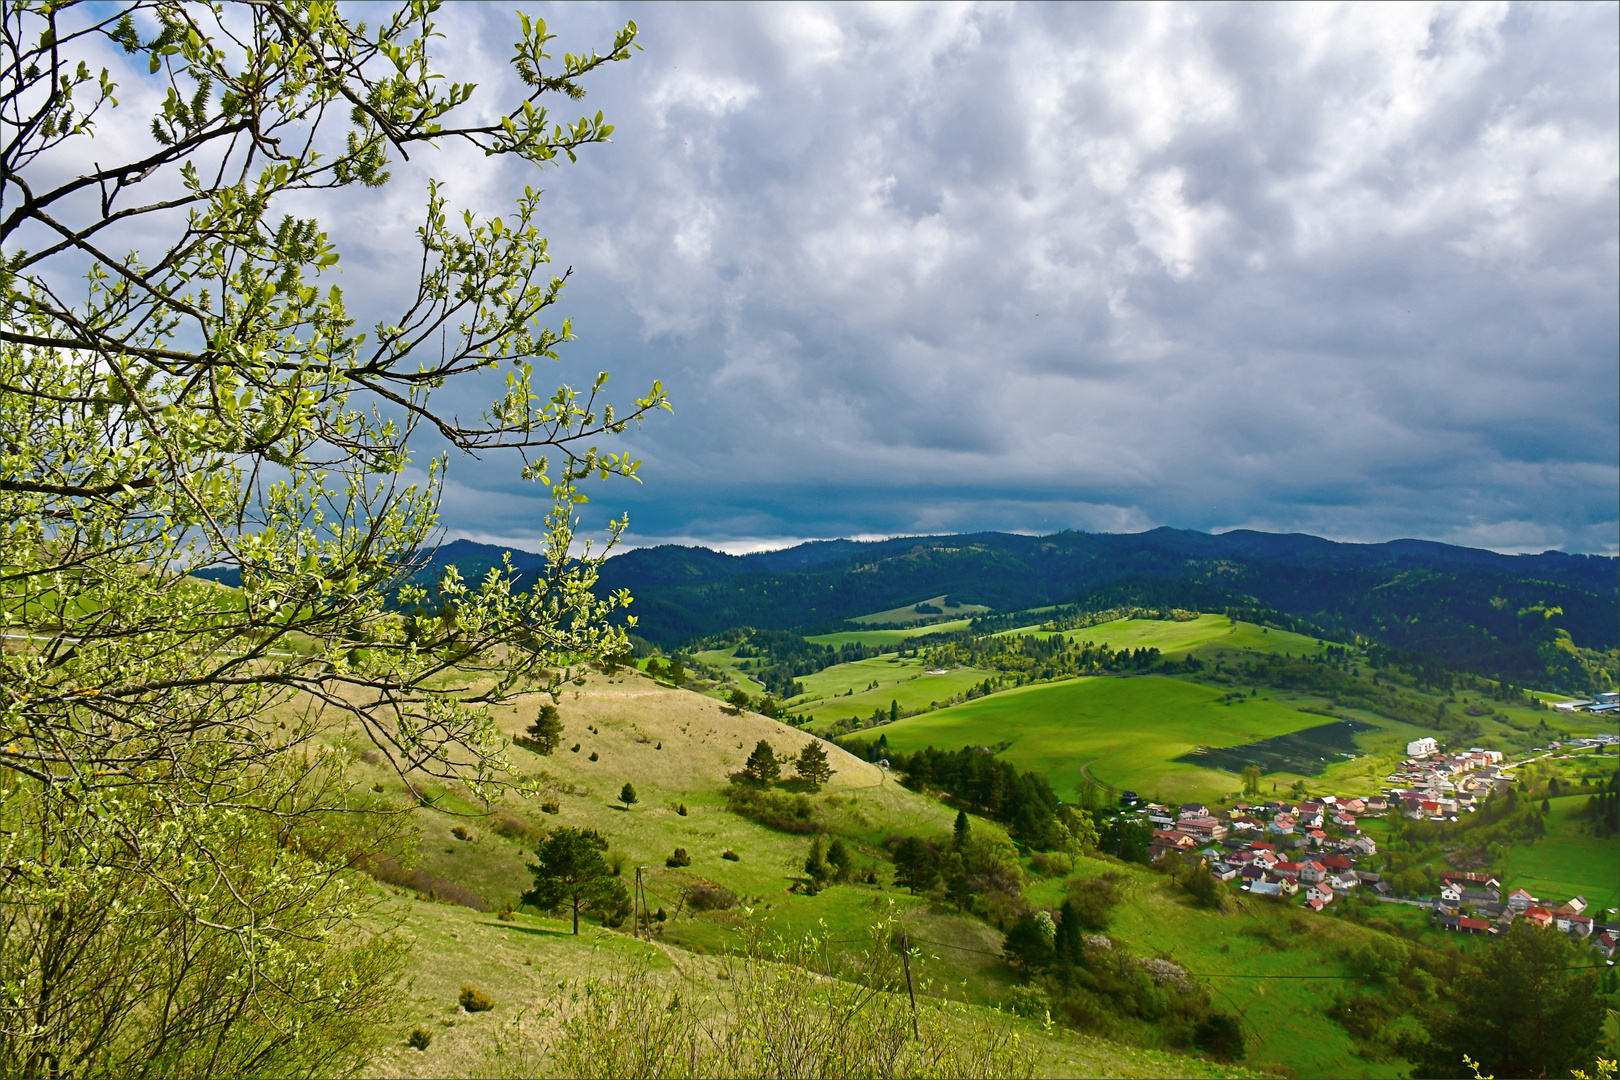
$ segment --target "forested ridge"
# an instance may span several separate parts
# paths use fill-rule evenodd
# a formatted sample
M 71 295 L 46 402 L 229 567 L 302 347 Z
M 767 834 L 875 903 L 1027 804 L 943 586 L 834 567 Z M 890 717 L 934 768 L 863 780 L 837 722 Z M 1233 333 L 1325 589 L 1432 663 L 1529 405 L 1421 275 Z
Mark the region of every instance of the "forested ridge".
M 597 588 L 602 595 L 623 588 L 634 594 L 635 633 L 668 648 L 742 627 L 810 633 L 842 629 L 848 619 L 944 594 L 1006 614 L 1061 605 L 1072 615 L 1128 607 L 1246 612 L 1244 617 L 1339 640 L 1361 638 L 1464 670 L 1501 676 L 1518 682 L 1583 690 L 1611 684 L 1620 674 L 1620 562 L 1612 557 L 1549 552 L 1520 556 L 1411 540 L 1369 545 L 1337 543 L 1310 536 L 1239 531 L 1218 535 L 1163 528 L 1131 535 L 1066 532 L 1040 538 L 992 533 L 870 542 L 830 541 L 744 556 L 670 545 L 629 551 L 604 563 Z M 499 550 L 459 540 L 434 556 L 434 565 L 454 560 L 485 568 L 499 558 Z

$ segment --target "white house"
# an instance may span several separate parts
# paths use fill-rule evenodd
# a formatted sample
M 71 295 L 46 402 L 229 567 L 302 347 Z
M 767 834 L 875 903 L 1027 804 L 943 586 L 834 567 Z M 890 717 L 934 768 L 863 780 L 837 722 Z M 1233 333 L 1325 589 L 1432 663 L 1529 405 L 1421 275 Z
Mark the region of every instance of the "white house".
M 1438 748 L 1437 740 L 1432 737 L 1423 737 L 1408 743 L 1406 749 L 1407 756 L 1416 758 L 1428 756 L 1437 752 Z

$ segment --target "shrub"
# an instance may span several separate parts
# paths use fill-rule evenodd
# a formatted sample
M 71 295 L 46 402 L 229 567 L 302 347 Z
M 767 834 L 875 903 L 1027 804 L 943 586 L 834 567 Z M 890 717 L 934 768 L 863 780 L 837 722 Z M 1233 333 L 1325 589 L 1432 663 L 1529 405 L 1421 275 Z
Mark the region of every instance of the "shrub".
M 571 752 L 578 753 L 581 748 L 581 744 L 577 743 L 571 747 Z
M 514 921 L 515 916 L 509 905 L 498 912 L 497 917 L 500 921 Z
M 599 756 L 598 752 L 594 751 L 589 755 L 588 760 L 595 762 L 599 760 Z
M 660 906 L 653 916 L 656 921 L 661 923 L 666 921 L 668 916 L 664 908 Z
M 487 994 L 471 986 L 464 985 L 460 988 L 459 1003 L 464 1012 L 473 1013 L 492 1010 L 495 1003 Z
M 1061 852 L 1036 852 L 1031 857 L 1030 866 L 1033 871 L 1044 876 L 1065 877 L 1073 872 L 1074 863 L 1071 857 Z
M 1245 1050 L 1245 1038 L 1239 1019 L 1223 1012 L 1212 1011 L 1197 1023 L 1194 1033 L 1194 1044 L 1197 1049 L 1219 1060 L 1232 1061 L 1242 1057 Z
M 741 856 L 733 850 L 728 849 L 721 853 L 721 858 L 729 861 L 740 862 Z
M 416 1050 L 424 1052 L 430 1047 L 433 1038 L 432 1032 L 423 1026 L 419 1025 L 413 1029 L 408 1037 L 408 1044 Z
M 759 823 L 778 830 L 801 835 L 827 831 L 818 819 L 815 806 L 805 795 L 760 789 L 747 784 L 734 784 L 727 789 L 728 803 L 732 810 Z
M 555 815 L 560 814 L 560 806 L 557 801 L 553 800 L 542 803 L 540 809 L 545 813 Z
M 697 885 L 687 889 L 685 896 L 686 906 L 695 911 L 726 910 L 736 906 L 738 902 L 736 895 L 729 890 L 716 885 Z
M 472 833 L 468 828 L 462 825 L 457 825 L 451 830 L 453 836 L 462 841 L 470 841 L 472 838 Z
M 691 866 L 691 860 L 685 848 L 681 847 L 677 847 L 669 858 L 666 859 L 666 866 L 672 868 L 679 868 Z
M 685 804 L 681 802 L 678 806 L 676 811 L 679 816 L 688 816 L 688 810 Z
M 393 856 L 370 860 L 366 867 L 371 876 L 384 883 L 414 890 L 424 898 L 451 903 L 486 913 L 492 911 L 494 907 L 487 899 L 461 884 L 429 873 L 420 869 L 404 870 Z
M 510 812 L 502 811 L 491 818 L 490 830 L 502 837 L 530 845 L 542 835 L 541 830 L 526 819 Z
M 1082 928 L 1093 931 L 1102 931 L 1108 928 L 1112 910 L 1119 900 L 1119 892 L 1115 882 L 1106 877 L 1095 877 L 1072 882 L 1068 890 L 1068 905 L 1065 910 L 1073 913 Z

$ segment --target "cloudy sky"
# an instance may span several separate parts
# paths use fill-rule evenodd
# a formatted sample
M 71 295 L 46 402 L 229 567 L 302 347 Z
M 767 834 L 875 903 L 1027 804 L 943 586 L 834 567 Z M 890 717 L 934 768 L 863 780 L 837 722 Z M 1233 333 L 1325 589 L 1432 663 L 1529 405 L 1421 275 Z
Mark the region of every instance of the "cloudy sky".
M 605 47 L 615 26 L 634 18 L 645 51 L 593 79 L 585 106 L 617 124 L 613 142 L 544 177 L 453 155 L 404 170 L 363 214 L 350 198 L 336 226 L 349 292 L 382 298 L 420 212 L 423 169 L 446 179 L 450 199 L 497 213 L 526 182 L 544 186 L 555 261 L 575 271 L 566 306 L 578 333 L 555 377 L 583 386 L 601 368 L 624 398 L 661 377 L 676 407 L 629 437 L 646 482 L 596 490 L 588 523 L 628 509 L 634 543 L 679 539 L 741 550 L 804 538 L 932 532 L 1261 528 L 1371 541 L 1413 536 L 1508 550 L 1617 551 L 1620 490 L 1619 6 L 1615 5 L 772 5 L 542 6 L 561 51 Z M 453 461 L 445 511 L 452 534 L 526 544 L 543 509 L 504 462 Z M 502 71 L 515 23 L 502 4 L 452 6 L 442 19 L 444 68 L 477 78 L 490 108 L 511 93 Z

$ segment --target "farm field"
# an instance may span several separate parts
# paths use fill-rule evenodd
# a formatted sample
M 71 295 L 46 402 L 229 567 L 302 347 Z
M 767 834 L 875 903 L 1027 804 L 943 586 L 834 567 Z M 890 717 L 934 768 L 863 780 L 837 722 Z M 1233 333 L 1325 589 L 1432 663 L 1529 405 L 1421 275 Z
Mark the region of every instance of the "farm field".
M 903 629 L 843 631 L 806 637 L 807 641 L 837 647 L 845 644 L 856 643 L 869 646 L 901 645 L 909 639 L 925 635 L 940 633 L 952 633 L 967 629 L 971 620 L 963 618 Z
M 1001 755 L 1021 768 L 1044 772 L 1061 799 L 1076 799 L 1085 766 L 1091 778 L 1161 800 L 1216 799 L 1239 787 L 1235 775 L 1173 761 L 1199 745 L 1230 746 L 1285 734 L 1326 723 L 1325 719 L 1263 696 L 1224 706 L 1221 689 L 1156 675 L 1130 678 L 1086 678 L 1009 690 L 943 710 L 903 719 L 880 729 L 892 748 L 910 752 L 930 745 L 952 749 L 967 745 L 1010 745 Z M 1291 782 L 1294 777 L 1279 774 L 1275 779 Z
M 953 668 L 942 674 L 932 674 L 921 660 L 890 655 L 832 667 L 797 680 L 805 686 L 806 695 L 785 702 L 786 709 L 796 715 L 809 715 L 813 726 L 851 717 L 867 718 L 878 708 L 887 709 L 892 701 L 898 701 L 902 710 L 913 711 L 927 708 L 931 702 L 947 700 L 986 680 L 999 677 L 999 672 L 970 668 Z

